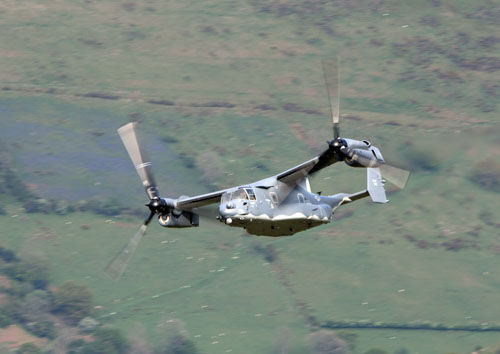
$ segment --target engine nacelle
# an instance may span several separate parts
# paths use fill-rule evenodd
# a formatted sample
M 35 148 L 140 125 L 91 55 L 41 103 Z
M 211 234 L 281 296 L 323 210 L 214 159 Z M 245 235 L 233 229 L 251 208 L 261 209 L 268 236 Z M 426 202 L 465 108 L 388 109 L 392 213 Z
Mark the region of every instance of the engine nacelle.
M 354 153 L 352 158 L 350 160 L 347 156 L 344 160 L 346 164 L 352 167 L 377 167 L 381 163 L 385 162 L 381 154 L 379 149 L 373 146 L 369 146 L 371 147 L 367 149 L 353 149 L 352 152 Z
M 347 138 L 344 138 L 345 141 L 350 149 L 361 149 L 365 150 L 370 148 L 372 146 L 370 142 L 366 140 L 360 141 Z
M 185 211 L 179 211 L 175 210 L 174 212 L 166 214 L 159 215 L 158 220 L 161 226 L 165 227 L 174 228 L 178 228 L 195 227 L 199 226 L 199 215 L 197 214 Z
M 344 161 L 348 166 L 353 167 L 365 167 L 355 160 L 348 160 L 347 158 L 345 159 L 344 160 Z

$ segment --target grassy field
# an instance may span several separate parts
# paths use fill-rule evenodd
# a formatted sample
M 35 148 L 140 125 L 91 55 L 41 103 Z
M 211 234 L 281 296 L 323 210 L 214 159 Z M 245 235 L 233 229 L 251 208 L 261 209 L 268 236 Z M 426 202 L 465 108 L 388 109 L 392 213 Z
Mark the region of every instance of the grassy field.
M 13 197 L 1 196 L 7 215 L 0 216 L 0 240 L 6 246 L 22 252 L 42 252 L 51 262 L 55 284 L 71 279 L 89 285 L 95 296 L 97 318 L 132 333 L 145 328 L 149 341 L 158 343 L 172 318 L 181 319 L 199 349 L 208 353 L 268 353 L 280 340 L 290 342 L 290 353 L 304 353 L 309 324 L 305 316 L 313 314 L 318 320 L 428 321 L 455 324 L 498 322 L 500 231 L 498 221 L 498 180 L 489 191 L 470 178 L 485 161 L 498 172 L 499 133 L 498 118 L 498 7 L 487 1 L 411 1 L 303 2 L 241 0 L 233 1 L 118 3 L 110 1 L 76 3 L 65 1 L 51 3 L 6 1 L 1 6 L 0 93 L 1 141 L 13 158 L 17 171 L 35 192 L 45 197 L 69 200 L 116 197 L 125 207 L 140 208 L 146 198 L 115 130 L 129 120 L 139 120 L 141 136 L 153 162 L 162 195 L 195 194 L 257 180 L 288 168 L 317 154 L 331 136 L 320 59 L 338 54 L 342 55 L 342 136 L 371 140 L 389 160 L 415 170 L 404 192 L 389 192 L 390 203 L 381 207 L 364 201 L 346 206 L 333 224 L 288 238 L 272 239 L 244 236 L 237 230 L 202 221 L 202 228 L 183 230 L 165 230 L 153 224 L 120 282 L 114 284 L 101 273 L 105 265 L 138 229 L 141 217 L 103 217 L 88 213 L 60 215 L 25 214 Z M 392 352 L 405 346 L 413 353 L 471 352 L 477 344 L 485 347 L 498 344 L 497 333 L 353 330 L 358 336 L 356 354 L 377 346 Z M 327 193 L 354 192 L 365 188 L 364 171 L 337 165 L 313 179 L 313 189 Z M 272 245 L 278 252 L 278 259 L 269 265 L 255 250 L 256 245 Z

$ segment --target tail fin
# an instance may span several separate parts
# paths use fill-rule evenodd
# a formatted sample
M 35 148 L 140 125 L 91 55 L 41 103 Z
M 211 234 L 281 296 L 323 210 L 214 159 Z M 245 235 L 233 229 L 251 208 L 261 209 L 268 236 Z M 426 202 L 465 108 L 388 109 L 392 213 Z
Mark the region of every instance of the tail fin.
M 373 202 L 380 203 L 386 203 L 389 201 L 386 197 L 385 189 L 380 170 L 379 168 L 367 168 L 367 189 L 370 196 Z

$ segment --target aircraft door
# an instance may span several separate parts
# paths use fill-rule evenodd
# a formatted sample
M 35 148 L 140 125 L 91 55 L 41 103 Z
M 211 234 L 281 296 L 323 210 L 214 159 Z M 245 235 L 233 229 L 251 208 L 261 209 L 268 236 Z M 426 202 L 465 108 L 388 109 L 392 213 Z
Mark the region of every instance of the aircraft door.
M 274 192 L 270 192 L 271 203 L 270 204 L 271 208 L 274 208 L 278 206 L 279 200 L 277 194 Z

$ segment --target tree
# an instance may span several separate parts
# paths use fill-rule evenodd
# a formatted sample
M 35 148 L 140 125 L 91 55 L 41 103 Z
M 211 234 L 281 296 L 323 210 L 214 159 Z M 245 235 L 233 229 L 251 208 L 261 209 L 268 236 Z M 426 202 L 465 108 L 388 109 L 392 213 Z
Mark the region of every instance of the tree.
M 100 328 L 95 331 L 93 335 L 95 340 L 91 342 L 87 342 L 81 339 L 71 342 L 68 346 L 67 354 L 125 354 L 129 352 L 129 345 L 128 343 L 119 330 L 111 328 Z
M 38 257 L 30 257 L 19 261 L 14 261 L 6 265 L 3 269 L 4 273 L 11 278 L 23 282 L 29 282 L 37 289 L 43 289 L 49 284 L 49 264 L 47 260 Z
M 491 158 L 490 159 L 484 160 L 478 163 L 475 167 L 470 177 L 471 180 L 483 188 L 490 191 L 494 191 L 500 193 L 500 163 Z
M 53 292 L 52 307 L 52 312 L 61 315 L 74 324 L 83 318 L 90 315 L 92 311 L 92 294 L 86 285 L 78 285 L 71 281 L 67 281 Z
M 339 337 L 345 341 L 348 345 L 350 350 L 353 351 L 354 351 L 356 344 L 358 336 L 356 333 L 345 331 L 337 331 L 336 333 L 338 337 Z
M 70 342 L 67 347 L 67 351 L 66 354 L 83 354 L 87 343 L 85 340 L 81 339 L 77 339 L 77 340 Z
M 307 342 L 311 352 L 311 354 L 350 354 L 349 346 L 344 340 L 337 336 L 335 332 L 330 330 L 320 330 L 310 334 L 307 338 Z
M 158 354 L 194 354 L 198 353 L 196 348 L 194 342 L 187 338 L 187 332 L 184 328 L 183 322 L 177 319 L 173 319 L 166 322 L 167 323 L 166 330 L 166 343 L 161 344 L 157 351 Z
M 377 348 L 373 348 L 364 353 L 365 354 L 389 354 L 388 352 L 382 349 Z
M 29 331 L 37 336 L 52 339 L 57 336 L 55 325 L 48 314 L 50 307 L 49 293 L 46 291 L 40 290 L 36 290 L 23 297 L 11 298 L 5 303 L 2 309 L 2 311 L 7 315 L 5 324 L 9 324 L 9 318 L 13 319 L 17 322 L 22 324 Z
M 32 333 L 39 337 L 43 337 L 51 339 L 53 339 L 57 337 L 57 332 L 55 327 L 54 322 L 47 320 L 40 320 L 42 321 L 38 321 L 26 324 L 26 328 Z
M 18 354 L 40 354 L 42 353 L 37 346 L 32 343 L 26 343 L 22 345 L 21 346 L 15 353 Z
M 19 259 L 13 251 L 0 246 L 0 257 L 4 262 L 9 263 L 14 262 L 18 262 L 19 260 Z
M 11 318 L 2 311 L 1 313 L 0 311 L 0 328 L 3 328 L 9 326 L 13 322 Z
M 99 322 L 93 318 L 91 317 L 86 317 L 79 321 L 78 326 L 81 332 L 86 333 L 90 333 L 96 329 L 99 324 Z
M 26 255 L 29 257 L 22 257 L 24 258 L 22 262 L 26 268 L 27 276 L 27 280 L 37 289 L 45 289 L 49 283 L 50 279 L 50 268 L 48 260 L 40 256 L 30 255 Z
M 180 334 L 176 334 L 169 338 L 167 346 L 164 351 L 159 352 L 165 354 L 194 354 L 198 353 L 198 352 L 193 342 L 184 335 Z
M 118 329 L 110 328 L 100 328 L 94 332 L 95 341 L 87 344 L 87 353 L 98 354 L 123 354 L 128 353 L 129 345 L 124 337 Z
M 143 325 L 136 325 L 129 333 L 127 337 L 129 339 L 130 347 L 130 353 L 137 354 L 155 354 L 152 348 L 145 338 L 147 337 L 146 330 Z
M 396 354 L 409 354 L 410 352 L 405 348 L 401 348 L 397 350 L 393 353 Z

